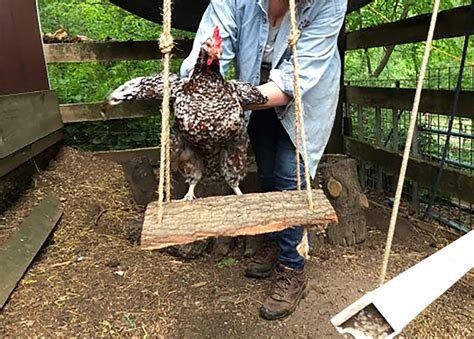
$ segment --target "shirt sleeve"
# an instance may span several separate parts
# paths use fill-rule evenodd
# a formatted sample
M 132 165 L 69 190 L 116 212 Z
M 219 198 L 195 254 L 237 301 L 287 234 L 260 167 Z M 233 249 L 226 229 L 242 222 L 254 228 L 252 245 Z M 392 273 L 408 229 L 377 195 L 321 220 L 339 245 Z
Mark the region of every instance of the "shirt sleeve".
M 207 38 L 211 37 L 215 26 L 219 27 L 221 35 L 223 39 L 222 50 L 222 54 L 220 60 L 220 67 L 222 75 L 226 73 L 231 63 L 235 58 L 237 47 L 238 28 L 236 16 L 237 15 L 234 0 L 212 0 L 206 10 L 202 18 L 197 32 L 194 41 L 191 53 L 182 63 L 180 71 L 181 77 L 187 77 L 193 68 L 198 57 L 201 46 Z
M 297 46 L 297 54 L 299 65 L 300 88 L 302 96 L 310 89 L 317 85 L 330 65 L 335 54 L 337 54 L 337 44 L 339 32 L 344 21 L 345 11 L 345 6 L 339 6 L 335 4 L 339 1 L 326 1 L 319 11 L 315 11 L 314 17 L 306 28 L 302 29 Z M 271 70 L 269 78 L 272 81 L 285 93 L 292 98 L 294 94 L 293 87 L 293 71 L 292 56 L 287 59 L 283 60 L 277 67 Z

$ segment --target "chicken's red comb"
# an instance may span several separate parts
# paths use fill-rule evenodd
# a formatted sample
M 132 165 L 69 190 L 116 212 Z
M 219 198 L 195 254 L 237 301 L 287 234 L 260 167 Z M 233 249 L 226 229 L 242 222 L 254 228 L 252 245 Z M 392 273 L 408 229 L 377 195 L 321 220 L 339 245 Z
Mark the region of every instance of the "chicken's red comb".
M 213 38 L 217 40 L 221 40 L 222 39 L 220 35 L 220 31 L 218 26 L 215 26 L 215 28 L 213 34 Z
M 220 31 L 218 26 L 216 26 L 213 33 L 213 38 L 219 47 L 222 43 L 223 40 L 220 34 Z

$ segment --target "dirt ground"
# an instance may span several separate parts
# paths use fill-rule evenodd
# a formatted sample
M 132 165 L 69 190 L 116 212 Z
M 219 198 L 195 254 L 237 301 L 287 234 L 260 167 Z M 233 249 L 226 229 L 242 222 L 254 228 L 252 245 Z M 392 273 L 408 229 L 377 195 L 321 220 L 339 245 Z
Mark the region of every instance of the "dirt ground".
M 164 252 L 141 251 L 137 243 L 143 209 L 133 203 L 121 167 L 65 147 L 50 167 L 35 177 L 33 186 L 13 207 L 0 217 L 0 246 L 36 204 L 51 191 L 55 192 L 64 204 L 64 214 L 53 235 L 23 278 L 0 314 L 0 336 L 120 336 L 181 338 L 202 337 L 286 338 L 305 337 L 317 338 L 338 337 L 329 319 L 366 292 L 375 288 L 385 239 L 383 233 L 372 225 L 388 223 L 388 216 L 385 210 L 373 207 L 368 211 L 369 237 L 365 243 L 349 248 L 324 246 L 308 261 L 307 270 L 310 280 L 310 293 L 293 315 L 282 321 L 267 322 L 258 317 L 258 308 L 270 288 L 270 281 L 255 281 L 242 276 L 249 259 L 241 255 L 239 249 L 224 259 L 205 255 L 191 261 L 180 260 Z M 474 276 L 471 272 L 420 315 L 406 328 L 402 336 L 419 338 L 436 337 L 451 337 L 466 338 L 474 336 L 473 291 Z M 415 228 L 406 220 L 401 220 L 389 268 L 389 276 L 393 276 L 449 243 L 441 234 L 428 233 Z

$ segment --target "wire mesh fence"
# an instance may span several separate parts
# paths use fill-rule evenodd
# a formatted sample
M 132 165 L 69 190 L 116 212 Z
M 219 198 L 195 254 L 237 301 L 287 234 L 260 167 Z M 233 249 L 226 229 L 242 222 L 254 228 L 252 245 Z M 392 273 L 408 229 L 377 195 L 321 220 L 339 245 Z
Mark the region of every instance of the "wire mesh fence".
M 459 68 L 457 67 L 445 67 L 441 68 L 429 68 L 427 70 L 424 82 L 424 88 L 429 89 L 454 89 L 456 85 Z M 377 87 L 390 87 L 411 88 L 415 88 L 417 80 L 416 78 L 404 79 L 381 79 L 370 78 L 366 79 L 351 80 L 346 82 L 347 85 Z M 474 66 L 465 66 L 462 82 L 462 88 L 466 90 L 474 88 Z
M 347 104 L 345 108 L 345 116 L 351 120 L 353 128 L 352 135 L 356 138 L 387 149 L 398 151 L 402 151 L 404 147 L 410 118 L 410 111 L 370 107 L 363 107 L 359 105 Z M 448 133 L 449 116 L 445 115 L 426 113 L 419 113 L 412 152 L 413 156 L 438 163 L 442 156 Z M 474 133 L 473 129 L 474 119 L 462 117 L 454 117 L 453 125 L 445 165 L 472 175 L 474 171 Z M 438 193 L 430 216 L 442 224 L 464 231 L 474 229 L 474 214 L 473 205 L 450 195 Z M 387 173 L 379 166 L 359 159 L 360 180 L 363 187 L 372 192 L 381 192 L 386 197 L 393 197 L 397 181 L 396 176 Z M 417 216 L 424 215 L 430 196 L 430 189 L 419 186 L 417 182 L 407 179 L 404 187 L 403 196 L 404 201 L 410 206 L 410 212 Z M 425 89 L 454 89 L 457 75 L 455 69 L 431 69 L 427 74 Z M 416 80 L 375 80 L 351 81 L 347 84 L 374 87 L 414 87 Z M 470 66 L 466 68 L 463 79 L 463 90 L 474 90 L 474 67 Z M 388 198 L 386 203 L 390 204 L 392 199 Z

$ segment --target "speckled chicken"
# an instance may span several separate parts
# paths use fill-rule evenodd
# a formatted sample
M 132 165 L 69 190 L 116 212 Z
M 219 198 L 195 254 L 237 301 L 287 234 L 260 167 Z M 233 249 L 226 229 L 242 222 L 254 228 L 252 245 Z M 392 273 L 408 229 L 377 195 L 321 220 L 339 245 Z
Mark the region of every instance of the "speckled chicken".
M 181 171 L 190 187 L 184 199 L 193 200 L 195 187 L 200 180 L 215 180 L 223 177 L 236 194 L 240 195 L 239 183 L 245 177 L 248 142 L 243 106 L 267 103 L 267 99 L 257 88 L 245 82 L 234 80 L 226 81 L 220 73 L 219 60 L 222 48 L 222 39 L 217 26 L 212 37 L 206 40 L 200 50 L 199 56 L 190 76 L 184 80 L 173 74 L 170 76 L 171 96 L 174 108 L 175 133 L 172 141 L 171 160 L 173 169 Z M 163 89 L 162 74 L 137 78 L 127 82 L 115 90 L 108 98 L 105 106 L 116 105 L 123 101 L 150 98 L 161 98 Z

